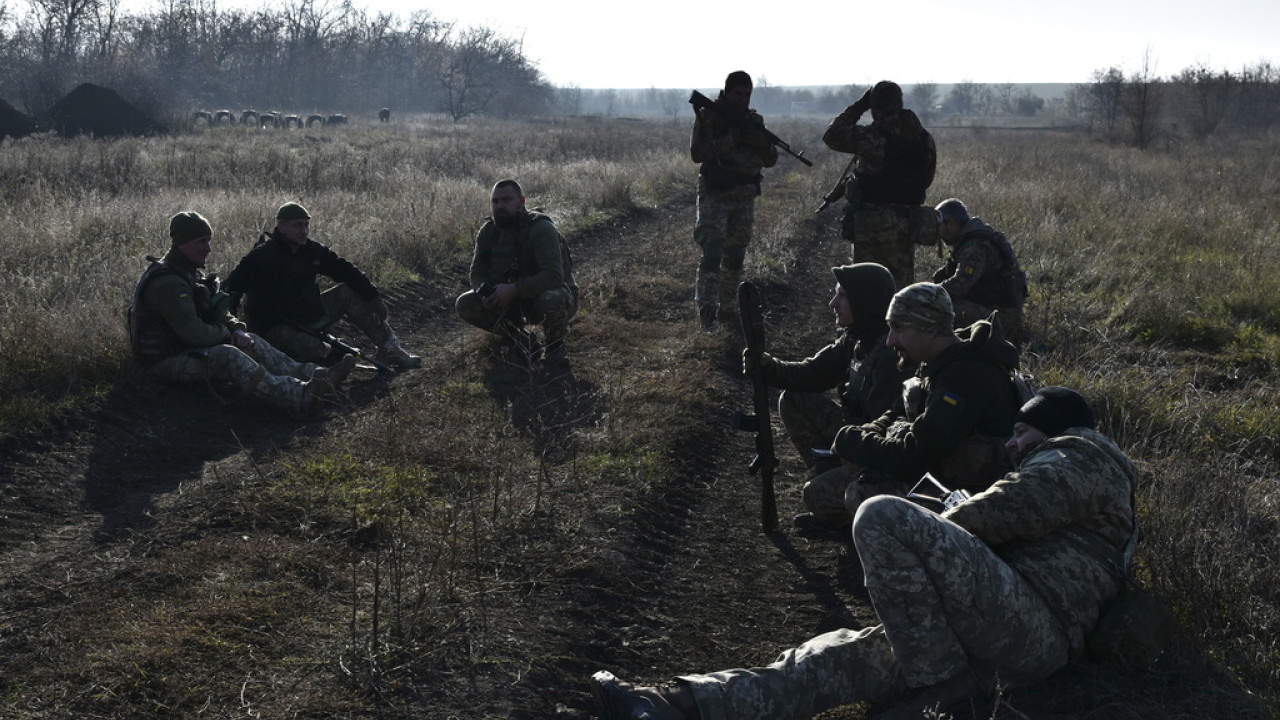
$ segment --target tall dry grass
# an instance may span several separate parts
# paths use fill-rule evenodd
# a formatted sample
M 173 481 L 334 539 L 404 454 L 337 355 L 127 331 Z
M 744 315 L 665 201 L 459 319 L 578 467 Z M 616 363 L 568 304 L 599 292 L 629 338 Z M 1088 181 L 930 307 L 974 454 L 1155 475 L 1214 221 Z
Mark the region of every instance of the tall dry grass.
M 498 178 L 519 178 L 533 207 L 544 205 L 567 229 L 657 198 L 687 175 L 686 161 L 668 150 L 687 141 L 684 126 L 578 121 L 515 125 L 482 121 L 460 124 L 428 118 L 389 126 L 363 125 L 289 132 L 222 128 L 169 137 L 101 141 L 40 136 L 5 142 L 0 161 L 0 273 L 5 279 L 0 305 L 0 435 L 47 414 L 53 409 L 89 392 L 121 367 L 128 354 L 124 314 L 147 254 L 162 255 L 167 249 L 167 218 L 180 210 L 196 210 L 210 219 L 216 244 L 208 268 L 226 273 L 251 246 L 260 232 L 272 228 L 275 208 L 284 201 L 299 200 L 313 212 L 312 235 L 354 261 L 384 285 L 447 275 L 468 263 L 473 236 L 488 209 L 488 189 Z

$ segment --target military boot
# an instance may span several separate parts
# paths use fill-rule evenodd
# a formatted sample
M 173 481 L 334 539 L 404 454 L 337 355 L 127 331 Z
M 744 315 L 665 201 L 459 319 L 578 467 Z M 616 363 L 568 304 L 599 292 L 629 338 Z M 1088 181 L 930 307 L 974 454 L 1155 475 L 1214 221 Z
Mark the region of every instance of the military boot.
M 419 356 L 410 354 L 401 347 L 395 333 L 388 327 L 385 332 L 385 338 L 378 348 L 375 359 L 382 363 L 393 366 L 398 366 L 404 369 L 413 369 L 421 367 L 421 360 Z
M 345 353 L 336 363 L 328 367 L 318 367 L 309 379 L 327 381 L 334 389 L 338 388 L 355 367 L 357 363 L 355 356 Z

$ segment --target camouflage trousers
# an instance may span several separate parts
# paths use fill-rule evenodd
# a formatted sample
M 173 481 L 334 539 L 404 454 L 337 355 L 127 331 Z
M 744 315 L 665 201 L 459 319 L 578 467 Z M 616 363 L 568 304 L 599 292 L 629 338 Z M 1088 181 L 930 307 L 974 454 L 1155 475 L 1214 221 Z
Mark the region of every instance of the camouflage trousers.
M 382 349 L 395 341 L 395 336 L 389 324 L 378 316 L 371 304 L 359 296 L 343 283 L 324 291 L 320 297 L 324 312 L 324 320 L 312 329 L 325 332 L 340 319 L 347 318 L 373 342 L 376 348 Z M 290 356 L 304 362 L 324 363 L 332 351 L 331 346 L 315 335 L 288 323 L 279 323 L 264 331 L 263 336 L 273 345 Z
M 208 382 L 214 386 L 230 387 L 233 393 L 252 396 L 271 405 L 296 415 L 303 414 L 303 382 L 311 378 L 317 368 L 315 364 L 297 362 L 259 336 L 250 333 L 255 342 L 249 350 L 243 351 L 230 344 L 225 344 L 189 350 L 178 355 L 158 361 L 148 368 L 151 373 L 174 382 Z
M 760 192 L 755 184 L 742 185 L 727 192 L 712 193 L 706 186 L 705 180 L 700 178 L 697 197 L 697 216 L 694 229 L 694 241 L 702 250 L 697 270 L 695 289 L 695 301 L 700 307 L 719 308 L 728 311 L 736 309 L 737 293 L 748 247 L 752 239 L 755 199 Z
M 568 325 L 578 308 L 577 298 L 569 288 L 564 286 L 541 293 L 534 299 L 516 299 L 504 310 L 485 307 L 482 297 L 473 290 L 464 293 L 455 301 L 455 308 L 460 318 L 474 326 L 487 331 L 501 334 L 507 328 L 520 329 L 527 325 L 541 325 L 544 333 L 544 346 L 549 348 L 564 341 L 568 333 Z
M 856 702 L 891 704 L 909 687 L 926 687 L 967 671 L 1010 688 L 1037 682 L 1063 667 L 1070 659 L 1068 634 L 1034 589 L 983 542 L 948 520 L 899 497 L 879 497 L 864 503 L 854 519 L 853 538 L 864 570 L 867 589 L 882 625 L 857 631 L 837 629 L 784 652 L 769 666 L 679 677 L 692 689 L 703 720 L 784 720 L 806 718 L 829 709 Z
M 913 239 L 909 216 L 902 209 L 872 205 L 860 205 L 856 209 L 846 208 L 845 229 L 846 240 L 852 232 L 852 262 L 857 263 L 878 263 L 887 268 L 893 276 L 898 288 L 903 288 L 915 282 L 914 260 L 916 243 Z

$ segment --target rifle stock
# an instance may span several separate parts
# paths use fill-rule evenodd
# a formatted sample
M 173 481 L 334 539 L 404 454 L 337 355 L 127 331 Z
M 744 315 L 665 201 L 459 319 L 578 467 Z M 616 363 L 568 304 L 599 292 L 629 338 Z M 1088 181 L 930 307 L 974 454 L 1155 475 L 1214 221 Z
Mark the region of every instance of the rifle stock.
M 858 158 L 855 154 L 850 160 L 842 172 L 837 182 L 833 187 L 823 198 L 822 202 L 815 212 L 817 214 L 821 213 L 834 202 L 840 199 L 844 196 L 851 172 Z
M 751 281 L 744 281 L 738 288 L 740 318 L 749 356 L 754 370 L 751 375 L 754 416 L 740 415 L 739 429 L 755 432 L 756 455 L 747 468 L 754 474 L 759 474 L 761 481 L 761 525 L 764 532 L 777 530 L 778 522 L 773 476 L 778 463 L 775 453 L 770 419 L 769 390 L 759 369 L 761 356 L 765 349 L 762 302 L 758 289 Z
M 327 331 L 318 329 L 290 319 L 288 322 L 295 328 L 320 339 L 327 344 L 346 354 L 351 355 L 375 368 L 379 373 L 384 374 L 395 373 L 394 369 L 370 356 L 359 349 L 346 343 Z
M 693 90 L 689 99 L 689 103 L 698 109 L 707 109 L 717 113 L 732 123 L 745 124 L 742 119 L 731 114 L 726 109 L 697 90 Z M 812 166 L 813 162 L 803 156 L 804 151 L 796 152 L 791 149 L 790 145 L 769 130 L 762 123 L 755 128 L 761 131 L 771 144 L 808 166 Z

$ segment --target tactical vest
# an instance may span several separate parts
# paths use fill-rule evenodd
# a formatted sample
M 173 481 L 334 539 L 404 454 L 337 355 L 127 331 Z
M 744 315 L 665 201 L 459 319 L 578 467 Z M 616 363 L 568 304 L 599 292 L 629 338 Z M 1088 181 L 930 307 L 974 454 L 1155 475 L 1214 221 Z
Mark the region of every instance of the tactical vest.
M 513 282 L 532 273 L 525 263 L 531 265 L 532 255 L 526 256 L 526 250 L 533 225 L 542 220 L 552 222 L 548 215 L 535 211 L 526 211 L 520 218 L 514 245 L 514 256 L 507 269 L 499 274 L 497 280 L 503 282 Z M 572 277 L 572 258 L 570 250 L 562 235 L 558 233 L 565 288 L 571 289 L 576 297 L 577 289 Z M 492 248 L 496 245 L 495 241 L 500 231 L 496 223 L 490 217 L 480 230 L 485 244 Z M 493 257 L 487 258 L 492 267 Z
M 885 334 L 865 343 L 865 347 L 873 348 L 872 352 L 861 352 L 862 344 L 860 340 L 855 347 L 855 355 L 848 367 L 847 380 L 841 392 L 842 405 L 848 418 L 857 418 L 866 414 L 865 402 L 873 387 L 874 362 L 877 353 L 873 351 L 882 348 Z
M 885 152 L 882 171 L 874 175 L 857 174 L 861 203 L 919 205 L 923 203 L 930 183 L 929 152 L 929 135 L 926 130 L 918 138 L 908 141 L 892 136 L 886 136 Z
M 146 288 L 152 280 L 166 274 L 174 274 L 183 279 L 190 288 L 197 314 L 204 318 L 212 306 L 210 291 L 204 285 L 195 282 L 190 275 L 171 267 L 165 261 L 149 258 L 151 263 L 136 284 L 128 315 L 128 327 L 131 346 L 135 358 L 144 361 L 156 361 L 177 355 L 188 348 L 160 313 L 144 299 Z
M 979 230 L 969 233 L 960 239 L 952 253 L 953 258 L 963 244 L 976 239 L 986 239 L 998 251 L 1001 266 L 990 278 L 981 280 L 974 286 L 967 299 L 988 307 L 1001 308 L 1022 307 L 1027 296 L 1028 291 L 1025 273 L 1021 270 L 1011 245 L 1003 234 L 996 231 Z M 954 266 L 953 260 L 948 266 Z

